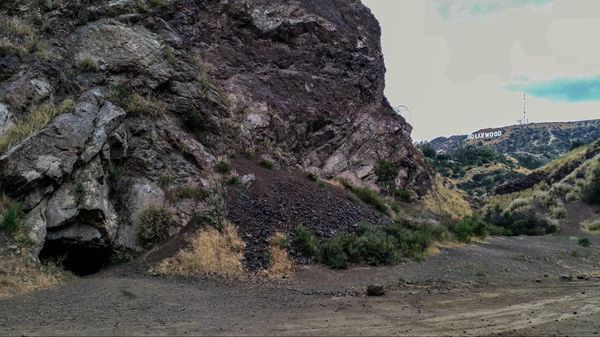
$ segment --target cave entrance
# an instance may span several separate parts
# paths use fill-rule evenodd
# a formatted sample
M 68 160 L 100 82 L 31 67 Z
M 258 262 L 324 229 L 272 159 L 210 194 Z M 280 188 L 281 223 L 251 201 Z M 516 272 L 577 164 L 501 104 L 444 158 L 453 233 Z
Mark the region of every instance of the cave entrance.
M 64 240 L 47 240 L 44 245 L 40 253 L 39 257 L 42 262 L 52 262 L 62 266 L 65 270 L 69 271 L 78 276 L 84 276 L 93 274 L 110 265 L 112 253 L 112 249 L 107 246 L 90 243 L 86 244 Z

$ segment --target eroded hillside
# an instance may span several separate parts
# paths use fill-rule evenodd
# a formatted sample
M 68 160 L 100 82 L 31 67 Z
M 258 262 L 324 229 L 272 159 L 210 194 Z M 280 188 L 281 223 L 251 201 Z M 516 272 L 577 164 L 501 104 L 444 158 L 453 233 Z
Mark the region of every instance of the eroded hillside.
M 376 190 L 380 184 L 373 170 L 382 159 L 395 170 L 386 176 L 386 188 L 401 189 L 406 195 L 423 196 L 432 184 L 428 167 L 410 140 L 411 127 L 391 109 L 383 94 L 385 69 L 379 40 L 380 28 L 370 11 L 358 1 L 268 1 L 256 0 L 216 1 L 190 0 L 36 1 L 20 0 L 0 3 L 0 193 L 4 195 L 2 211 L 14 217 L 15 232 L 9 235 L 20 244 L 14 249 L 36 261 L 40 252 L 51 257 L 67 253 L 90 256 L 100 268 L 107 256 L 137 253 L 179 232 L 192 219 L 207 219 L 207 214 L 224 213 L 223 201 L 226 185 L 253 184 L 252 175 L 241 176 L 229 166 L 234 156 L 244 156 L 269 169 L 292 169 L 326 179 L 342 177 L 356 186 L 368 185 Z M 142 224 L 153 230 L 139 231 Z M 72 265 L 82 265 L 76 257 Z

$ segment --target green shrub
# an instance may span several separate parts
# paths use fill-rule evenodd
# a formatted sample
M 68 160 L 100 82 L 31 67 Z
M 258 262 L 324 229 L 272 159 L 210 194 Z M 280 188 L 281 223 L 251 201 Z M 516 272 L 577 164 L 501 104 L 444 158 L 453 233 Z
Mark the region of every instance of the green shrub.
M 229 178 L 228 177 L 227 183 L 228 185 L 233 186 L 239 186 L 241 183 L 240 178 L 237 176 L 233 176 Z
M 400 221 L 397 221 L 384 227 L 384 232 L 395 240 L 395 242 L 399 255 L 420 260 L 425 254 L 426 250 L 434 240 L 441 239 L 444 235 L 444 230 L 440 227 L 435 227 L 426 225 L 415 228 L 413 228 Z
M 394 187 L 393 192 L 394 197 L 398 198 L 403 201 L 408 203 L 412 202 L 413 198 L 413 195 L 411 191 L 403 188 L 395 188 Z
M 318 180 L 318 176 L 313 173 L 309 173 L 308 172 L 307 177 L 310 181 L 317 182 Z
M 231 167 L 229 163 L 226 161 L 222 160 L 218 162 L 216 166 L 218 172 L 222 174 L 226 174 L 230 172 L 231 171 Z
M 583 247 L 589 247 L 591 246 L 591 242 L 586 238 L 579 238 L 578 240 L 578 244 Z
M 351 187 L 351 191 L 361 200 L 367 204 L 372 206 L 379 211 L 385 213 L 387 209 L 385 201 L 377 192 L 368 188 Z
M 458 240 L 465 242 L 469 242 L 473 237 L 481 237 L 485 235 L 485 226 L 480 222 L 476 216 L 471 216 L 469 217 L 464 217 L 461 221 L 450 226 L 451 232 L 455 234 Z
M 512 211 L 503 211 L 500 207 L 496 206 L 488 210 L 484 218 L 484 222 L 506 231 L 506 235 L 543 235 L 552 233 L 556 231 L 557 227 L 544 218 L 541 217 L 536 214 L 535 210 L 527 208 L 523 208 Z
M 597 177 L 591 181 L 587 186 L 585 186 L 582 192 L 583 200 L 590 204 L 600 204 L 600 178 Z
M 171 229 L 175 224 L 172 213 L 164 207 L 160 207 L 155 205 L 151 205 L 140 214 L 140 224 L 139 239 L 143 247 L 150 248 L 156 244 L 168 238 Z
M 310 232 L 307 228 L 303 226 L 299 226 L 296 231 L 296 244 L 303 255 L 309 258 L 313 258 L 317 256 L 318 252 L 319 252 L 318 245 L 316 238 L 313 233 Z
M 390 161 L 386 160 L 381 160 L 376 163 L 374 170 L 376 176 L 379 183 L 390 183 L 395 179 L 398 174 L 398 168 L 396 164 Z
M 97 72 L 99 68 L 97 64 L 92 58 L 86 57 L 79 61 L 78 66 L 79 69 L 85 72 Z
M 17 235 L 21 229 L 22 225 L 21 213 L 21 209 L 20 205 L 15 203 L 11 203 L 5 210 L 2 219 L 2 227 L 7 233 L 13 237 Z
M 349 263 L 349 258 L 346 252 L 346 247 L 351 247 L 352 245 L 344 241 L 352 239 L 348 236 L 337 236 L 333 239 L 324 241 L 319 246 L 318 253 L 319 258 L 319 262 L 325 264 L 333 269 L 346 269 Z
M 258 164 L 263 167 L 269 170 L 273 170 L 274 168 L 274 163 L 268 160 L 263 160 Z

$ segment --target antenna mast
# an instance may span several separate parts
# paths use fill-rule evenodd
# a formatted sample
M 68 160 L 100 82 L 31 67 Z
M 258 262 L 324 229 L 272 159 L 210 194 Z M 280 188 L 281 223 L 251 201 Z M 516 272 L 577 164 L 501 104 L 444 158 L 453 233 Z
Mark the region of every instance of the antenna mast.
M 522 119 L 519 120 L 519 125 L 525 125 L 529 124 L 529 121 L 527 117 L 526 102 L 526 94 L 524 91 L 523 96 L 523 114 Z

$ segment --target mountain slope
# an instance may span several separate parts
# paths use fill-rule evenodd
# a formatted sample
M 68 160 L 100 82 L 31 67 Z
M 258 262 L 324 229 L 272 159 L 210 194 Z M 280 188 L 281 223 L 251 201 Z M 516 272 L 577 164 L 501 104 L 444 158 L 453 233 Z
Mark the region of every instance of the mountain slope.
M 176 233 L 193 219 L 207 215 L 222 217 L 225 185 L 239 182 L 252 183 L 252 176 L 242 177 L 230 166 L 231 157 L 244 155 L 267 168 L 306 171 L 324 178 L 342 177 L 356 184 L 379 188 L 374 166 L 383 159 L 393 168 L 387 183 L 422 197 L 429 189 L 432 180 L 426 163 L 410 141 L 411 126 L 393 111 L 383 94 L 385 69 L 380 44 L 380 27 L 371 12 L 358 0 L 315 1 L 251 0 L 220 1 L 196 0 L 45 1 L 21 0 L 0 3 L 0 150 L 0 192 L 10 200 L 4 212 L 18 208 L 15 214 L 22 226 L 17 236 L 27 242 L 33 260 L 44 246 L 64 249 L 102 258 L 116 251 L 137 253 Z M 141 227 L 152 227 L 142 235 Z
M 497 138 L 479 139 L 470 139 L 466 136 L 439 137 L 429 143 L 436 151 L 445 152 L 452 152 L 465 145 L 488 146 L 499 153 L 509 155 L 517 159 L 522 166 L 529 168 L 536 168 L 568 152 L 574 143 L 588 144 L 600 137 L 600 120 L 586 120 L 588 121 L 536 123 L 520 126 L 515 125 L 501 128 L 477 130 L 474 134 L 502 131 L 502 136 Z

